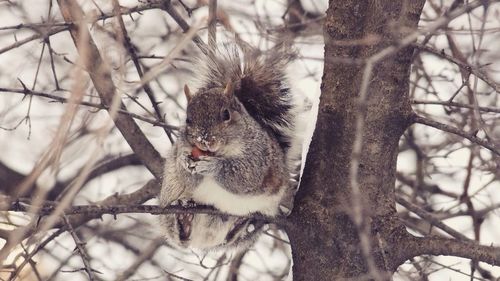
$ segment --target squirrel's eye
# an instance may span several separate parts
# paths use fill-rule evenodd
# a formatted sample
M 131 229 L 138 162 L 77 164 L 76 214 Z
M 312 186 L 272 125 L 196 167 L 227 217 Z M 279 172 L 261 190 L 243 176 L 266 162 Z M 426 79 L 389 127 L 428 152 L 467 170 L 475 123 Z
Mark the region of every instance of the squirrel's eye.
M 223 110 L 222 115 L 222 119 L 225 121 L 229 121 L 231 118 L 230 113 L 228 109 L 224 109 L 226 110 Z
M 190 125 L 192 122 L 191 118 L 187 117 L 189 118 L 186 118 L 186 124 Z

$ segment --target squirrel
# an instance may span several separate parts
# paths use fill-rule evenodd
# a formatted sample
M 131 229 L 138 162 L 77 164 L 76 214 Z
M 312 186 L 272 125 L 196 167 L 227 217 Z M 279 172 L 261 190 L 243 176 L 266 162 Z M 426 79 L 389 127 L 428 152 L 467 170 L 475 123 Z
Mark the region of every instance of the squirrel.
M 227 215 L 215 215 L 186 213 L 161 216 L 162 226 L 166 231 L 167 241 L 178 246 L 202 249 L 212 249 L 249 243 L 264 224 L 244 216 L 255 213 L 271 217 L 287 212 L 291 209 L 290 194 L 291 190 L 289 153 L 294 125 L 295 109 L 291 93 L 286 80 L 285 68 L 294 56 L 282 43 L 263 54 L 250 48 L 243 49 L 243 60 L 237 48 L 206 52 L 201 59 L 200 87 L 193 95 L 187 85 L 183 88 L 188 102 L 185 125 L 180 128 L 178 139 L 166 156 L 165 172 L 160 197 L 160 206 L 166 206 L 178 203 L 211 206 Z

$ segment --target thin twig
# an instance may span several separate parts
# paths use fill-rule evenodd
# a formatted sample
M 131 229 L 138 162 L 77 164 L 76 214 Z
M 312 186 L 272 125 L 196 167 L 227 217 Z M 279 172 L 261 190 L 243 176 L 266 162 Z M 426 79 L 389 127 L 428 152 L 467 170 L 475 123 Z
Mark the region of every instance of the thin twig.
M 74 0 L 58 0 L 59 6 L 62 14 L 66 22 L 78 22 L 75 27 L 70 29 L 71 36 L 78 50 L 81 52 L 85 50 L 88 54 L 88 58 L 84 63 L 96 90 L 105 105 L 111 106 L 116 93 L 116 88 L 111 78 L 111 71 L 104 61 L 95 43 L 91 37 L 86 38 L 86 40 L 80 40 L 85 33 L 88 33 L 88 29 L 82 20 L 84 20 L 84 15 L 82 10 L 78 3 Z M 163 165 L 162 158 L 132 118 L 126 115 L 119 115 L 114 121 L 116 126 L 120 131 L 129 145 L 137 154 L 148 169 L 156 178 L 161 179 L 163 172 Z M 124 104 L 120 102 L 119 109 L 126 109 Z
M 163 238 L 158 238 L 149 243 L 149 244 L 140 254 L 131 266 L 130 266 L 119 275 L 115 280 L 116 281 L 122 281 L 129 280 L 129 279 L 139 268 L 143 263 L 147 261 L 154 256 L 154 255 L 165 242 Z
M 130 205 L 141 204 L 150 199 L 158 195 L 159 187 L 159 183 L 155 180 L 150 180 L 141 188 L 131 193 L 119 195 L 115 194 L 95 203 L 99 206 L 120 205 Z M 18 243 L 28 237 L 32 237 L 39 229 L 37 221 L 34 221 L 27 225 L 13 230 L 9 232 L 7 243 L 0 249 L 0 265 L 4 259 Z M 78 226 L 96 218 L 100 217 L 100 215 L 76 215 L 69 218 L 73 226 Z M 5 202 L 11 202 L 11 200 L 0 200 L 0 209 L 5 209 Z M 56 224 L 60 227 L 64 227 L 64 222 L 59 222 Z
M 66 230 L 65 228 L 61 228 L 56 231 L 50 235 L 42 242 L 36 246 L 36 248 L 25 256 L 23 261 L 20 265 L 16 267 L 16 269 L 12 274 L 11 272 L 10 280 L 16 280 L 16 279 L 22 271 L 24 267 L 28 262 L 30 260 L 41 250 L 44 249 L 47 244 L 51 242 L 58 236 Z
M 488 149 L 500 157 L 500 151 L 495 144 L 479 138 L 473 134 L 467 133 L 462 130 L 436 121 L 432 120 L 426 118 L 415 114 L 413 118 L 413 122 L 425 125 L 447 132 L 460 136 L 474 143 L 484 147 Z
M 162 8 L 164 10 L 173 18 L 185 33 L 189 31 L 192 28 L 187 23 L 177 11 L 171 4 L 170 1 L 164 1 Z M 192 39 L 194 43 L 199 46 L 202 51 L 207 50 L 207 46 L 203 41 L 198 35 L 193 35 Z
M 0 54 L 16 48 L 21 46 L 32 41 L 37 40 L 41 38 L 47 38 L 51 36 L 61 32 L 66 31 L 73 26 L 76 22 L 56 22 L 52 23 L 26 24 L 4 27 L 4 29 L 17 29 L 14 27 L 25 28 L 30 28 L 38 31 L 38 33 L 24 39 L 17 41 L 14 43 L 1 49 L 0 50 Z M 164 6 L 161 4 L 162 0 L 151 0 L 143 4 L 130 8 L 122 8 L 120 13 L 123 15 L 129 15 L 133 13 L 139 13 L 143 11 L 160 8 Z M 105 20 L 116 15 L 113 13 L 103 13 L 99 17 L 91 18 L 85 18 L 85 21 L 95 23 L 101 20 Z M 47 30 L 47 27 L 51 29 Z
M 130 56 L 133 62 L 138 74 L 141 80 L 143 78 L 144 74 L 136 52 L 136 47 L 132 43 L 125 26 L 122 16 L 120 12 L 120 6 L 117 0 L 113 0 L 113 9 L 120 28 L 121 33 L 121 37 L 122 43 Z M 152 89 L 147 81 L 146 83 L 142 84 L 143 88 L 147 95 L 152 105 L 156 115 L 156 119 L 160 122 L 165 123 L 163 115 L 159 107 Z M 174 142 L 171 131 L 164 127 L 164 131 L 172 144 Z
M 416 100 L 412 100 L 412 104 L 421 104 L 438 105 L 449 106 L 473 109 L 475 108 L 475 106 L 467 104 L 445 101 L 434 101 Z M 481 111 L 486 112 L 500 113 L 500 108 L 497 107 L 481 106 L 477 108 Z
M 399 203 L 410 211 L 416 214 L 431 224 L 439 228 L 455 238 L 466 241 L 472 241 L 468 237 L 453 229 L 445 224 L 439 219 L 435 217 L 430 213 L 426 211 L 414 204 L 405 200 L 402 196 L 396 195 L 395 199 L 397 203 Z
M 34 91 L 27 89 L 0 88 L 0 93 L 15 93 L 34 96 L 51 99 L 58 102 L 64 103 L 68 103 L 71 101 L 67 98 L 58 96 L 38 91 Z M 178 130 L 178 126 L 173 126 L 157 120 L 151 119 L 135 113 L 122 109 L 118 109 L 118 113 L 130 116 L 133 118 L 140 120 L 144 122 L 149 123 L 155 126 L 159 126 L 163 127 L 172 131 Z M 90 107 L 102 110 L 110 110 L 109 106 L 107 106 L 101 103 L 95 103 L 84 101 L 80 101 L 79 105 Z
M 418 49 L 426 52 L 433 55 L 447 60 L 455 64 L 463 71 L 467 71 L 471 73 L 486 83 L 493 89 L 498 93 L 500 93 L 500 83 L 496 82 L 489 77 L 486 73 L 482 71 L 480 67 L 470 65 L 440 51 L 436 50 L 431 47 L 416 43 L 413 45 Z
M 89 280 L 93 281 L 97 279 L 96 278 L 94 274 L 94 270 L 91 268 L 90 261 L 90 257 L 87 252 L 84 246 L 85 244 L 79 238 L 70 222 L 66 216 L 63 216 L 64 221 L 68 229 L 68 231 L 71 235 L 75 243 L 76 249 L 78 251 L 79 255 L 81 258 L 85 268 L 84 268 L 87 273 L 89 277 Z

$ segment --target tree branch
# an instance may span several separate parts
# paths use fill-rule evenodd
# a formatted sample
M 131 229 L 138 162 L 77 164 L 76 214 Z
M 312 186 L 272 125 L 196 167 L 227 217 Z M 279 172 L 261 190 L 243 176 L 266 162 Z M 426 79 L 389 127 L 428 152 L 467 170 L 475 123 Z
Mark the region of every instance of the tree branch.
M 454 107 L 466 108 L 471 109 L 475 109 L 475 106 L 468 104 L 446 101 L 440 101 L 420 100 L 412 100 L 412 104 L 417 104 L 440 105 Z M 495 113 L 500 113 L 500 108 L 496 107 L 486 106 L 478 106 L 479 111 Z
M 148 246 L 143 250 L 133 264 L 129 266 L 129 267 L 116 277 L 115 281 L 121 281 L 130 280 L 129 278 L 133 276 L 137 271 L 142 264 L 147 261 L 152 259 L 152 258 L 159 249 L 165 242 L 163 238 L 159 238 L 150 242 Z
M 129 36 L 120 12 L 120 8 L 118 0 L 113 0 L 113 9 L 121 31 L 121 36 L 118 36 L 121 40 L 124 47 L 128 53 L 133 62 L 139 76 L 142 81 L 144 74 L 136 52 L 137 47 L 133 45 Z M 146 83 L 142 84 L 142 87 L 146 93 L 151 103 L 156 115 L 157 120 L 161 122 L 166 123 L 159 107 L 152 89 L 147 81 Z M 164 127 L 165 132 L 167 135 L 171 143 L 175 142 L 174 141 L 171 134 L 171 131 Z
M 407 201 L 400 196 L 396 196 L 396 201 L 428 222 L 444 231 L 456 239 L 437 236 L 421 237 L 416 237 L 409 235 L 401 241 L 404 252 L 408 254 L 407 259 L 422 255 L 444 255 L 468 258 L 475 261 L 482 261 L 494 265 L 500 266 L 500 248 L 496 247 L 480 245 L 477 241 L 471 240 L 461 233 L 445 225 L 441 220 L 436 218 L 431 214 L 417 206 Z
M 442 58 L 457 65 L 461 70 L 469 72 L 473 74 L 486 83 L 493 89 L 498 93 L 500 93 L 500 84 L 494 81 L 485 73 L 478 67 L 463 62 L 457 59 L 452 56 L 445 54 L 444 51 L 439 51 L 433 48 L 421 44 L 415 43 L 414 45 L 419 51 L 424 51 L 437 57 Z
M 94 271 L 90 265 L 91 259 L 85 247 L 85 243 L 81 241 L 81 240 L 78 236 L 73 227 L 66 216 L 63 217 L 66 226 L 73 239 L 75 244 L 75 248 L 81 258 L 84 265 L 84 270 L 86 271 L 90 281 L 92 281 L 96 280 L 96 275 L 95 277 Z
M 21 46 L 32 41 L 42 38 L 46 38 L 61 32 L 69 29 L 73 24 L 73 22 L 67 22 L 62 23 L 58 22 L 48 23 L 20 24 L 11 26 L 1 27 L 0 30 L 17 29 L 30 29 L 34 30 L 39 33 L 18 41 L 14 43 L 1 49 L 0 50 L 0 54 L 1 54 Z M 133 13 L 139 13 L 146 10 L 155 9 L 162 7 L 161 0 L 151 0 L 146 3 L 130 8 L 125 8 L 121 7 L 120 14 L 123 15 L 129 15 Z M 91 19 L 89 17 L 88 21 L 94 23 L 101 20 L 105 20 L 114 16 L 114 13 L 104 13 L 99 16 Z
M 35 96 L 50 99 L 54 101 L 54 102 L 67 103 L 69 102 L 68 98 L 62 97 L 47 93 L 38 91 L 34 91 L 27 88 L 21 89 L 8 88 L 4 88 L 0 87 L 0 93 L 15 93 L 19 94 Z M 162 127 L 171 131 L 179 129 L 175 126 L 169 125 L 164 122 L 156 120 L 151 119 L 135 113 L 122 109 L 118 109 L 117 113 L 131 116 L 131 117 L 153 125 Z M 110 110 L 109 106 L 107 106 L 101 103 L 96 103 L 84 101 L 80 101 L 79 105 L 90 107 L 102 110 Z
M 159 182 L 155 180 L 151 180 L 139 189 L 131 193 L 119 195 L 114 194 L 94 204 L 98 206 L 119 205 L 132 205 L 141 204 L 158 195 L 159 189 Z M 6 256 L 10 253 L 11 249 L 17 245 L 18 241 L 21 241 L 37 232 L 37 228 L 38 222 L 32 222 L 24 227 L 20 227 L 9 232 L 8 235 L 7 242 L 0 251 L 0 265 Z M 95 215 L 85 215 L 80 214 L 71 216 L 69 222 L 75 227 L 76 227 L 100 216 L 99 214 Z M 10 208 L 12 202 L 7 198 L 3 198 L 6 200 L 0 200 L 0 210 L 4 210 Z M 55 225 L 61 227 L 65 227 L 61 219 Z
M 125 155 L 103 160 L 91 170 L 82 185 L 83 186 L 90 181 L 107 173 L 115 171 L 124 167 L 131 166 L 142 165 L 142 164 L 136 154 L 131 154 Z M 55 200 L 64 196 L 63 193 L 70 184 L 77 178 L 81 171 L 78 171 L 73 177 L 63 182 L 58 182 L 48 193 L 46 198 L 49 200 Z
M 83 12 L 75 0 L 58 0 L 59 6 L 62 14 L 66 22 L 71 22 L 76 23 L 70 28 L 70 32 L 75 45 L 80 54 L 85 51 L 87 55 L 85 58 L 85 68 L 88 72 L 97 92 L 105 105 L 110 106 L 116 93 L 116 89 L 112 79 L 111 71 L 104 61 L 96 45 L 88 32 Z M 141 161 L 156 178 L 161 179 L 163 172 L 163 161 L 160 155 L 145 136 L 132 117 L 125 115 L 118 115 L 114 121 L 116 126 L 122 134 L 128 143 L 141 160 Z M 125 106 L 121 101 L 119 109 L 126 110 Z M 87 33 L 85 37 L 83 32 Z
M 466 236 L 443 223 L 442 221 L 435 217 L 430 213 L 424 210 L 412 203 L 407 201 L 399 195 L 395 197 L 397 203 L 399 203 L 410 211 L 416 214 L 433 225 L 439 228 L 455 238 L 465 241 L 470 241 Z
M 77 205 L 67 208 L 64 212 L 64 216 L 85 216 L 89 218 L 98 218 L 106 214 L 115 216 L 119 214 L 144 213 L 155 215 L 169 214 L 188 213 L 205 214 L 225 216 L 234 216 L 236 215 L 227 214 L 220 211 L 209 206 L 198 205 L 193 207 L 173 206 L 162 207 L 157 205 L 114 204 L 108 205 L 92 204 L 94 205 Z M 0 211 L 22 212 L 25 213 L 30 211 L 31 205 L 26 202 L 21 201 L 17 201 L 11 204 L 8 204 L 0 202 Z M 251 215 L 241 217 L 250 217 L 262 221 L 275 223 L 282 226 L 286 224 L 285 220 L 281 218 L 270 217 L 258 214 L 253 214 Z M 47 202 L 34 213 L 40 216 L 50 216 L 57 207 L 57 204 Z
M 191 28 L 189 25 L 171 4 L 170 1 L 164 1 L 164 3 L 161 8 L 167 12 L 181 28 L 185 33 L 189 31 Z M 200 48 L 203 53 L 207 50 L 207 45 L 203 41 L 198 35 L 194 35 L 192 38 L 193 42 Z
M 0 191 L 6 194 L 7 195 L 14 195 L 16 192 L 16 187 L 25 179 L 25 175 L 18 172 L 5 165 L 4 163 L 0 162 Z M 30 186 L 29 190 L 32 190 L 34 186 Z
M 451 126 L 435 121 L 426 118 L 415 114 L 413 120 L 415 123 L 419 123 L 425 125 L 447 132 L 463 137 L 472 142 L 488 149 L 500 157 L 500 149 L 497 148 L 495 144 L 479 138 L 473 134 L 467 133 L 461 130 Z
M 431 237 L 416 237 L 410 238 L 402 243 L 407 247 L 407 252 L 413 257 L 421 255 L 439 255 L 454 256 L 471 259 L 472 260 L 485 262 L 492 265 L 500 266 L 500 247 L 480 245 L 478 243 L 470 241 L 464 241 L 440 237 L 433 236 Z

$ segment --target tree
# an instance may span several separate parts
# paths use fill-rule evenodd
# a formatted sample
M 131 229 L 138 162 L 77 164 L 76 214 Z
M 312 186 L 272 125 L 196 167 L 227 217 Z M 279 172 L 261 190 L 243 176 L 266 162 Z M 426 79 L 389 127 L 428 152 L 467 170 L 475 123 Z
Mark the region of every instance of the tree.
M 445 16 L 426 28 L 417 31 L 417 23 L 425 1 L 380 1 L 374 2 L 344 1 L 330 3 L 325 22 L 325 67 L 322 85 L 322 93 L 316 129 L 308 157 L 301 187 L 297 196 L 295 212 L 292 216 L 291 244 L 295 259 L 294 276 L 300 276 L 298 280 L 324 280 L 366 275 L 377 280 L 387 279 L 406 260 L 424 254 L 454 255 L 484 261 L 490 257 L 489 262 L 498 266 L 499 261 L 495 256 L 500 250 L 471 243 L 438 237 L 418 238 L 408 233 L 396 213 L 396 199 L 409 204 L 395 194 L 396 166 L 400 138 L 408 127 L 414 123 L 435 124 L 419 116 L 411 109 L 409 93 L 409 76 L 414 50 L 414 43 L 418 35 L 431 33 L 447 24 L 453 19 L 471 9 L 474 5 L 464 6 L 448 12 Z M 343 46 L 339 43 L 345 40 L 362 40 L 374 34 L 378 37 L 375 43 L 360 46 L 356 44 Z M 335 62 L 335 58 L 360 59 L 363 63 L 359 65 Z M 493 149 L 493 153 L 497 154 L 499 150 Z
M 33 22 L 30 3 L 10 1 L 0 3 L 16 22 L 2 27 L 0 52 L 8 63 L 36 61 L 20 74 L 3 66 L 0 90 L 5 106 L 0 109 L 0 126 L 6 133 L 1 143 L 6 156 L 0 157 L 1 222 L 0 237 L 4 242 L 0 251 L 1 277 L 9 281 L 26 277 L 41 280 L 76 278 L 95 280 L 161 279 L 200 280 L 281 280 L 287 277 L 290 268 L 289 247 L 293 256 L 293 280 L 429 280 L 452 275 L 455 269 L 468 278 L 493 280 L 500 275 L 500 248 L 491 244 L 500 233 L 492 227 L 498 219 L 499 197 L 491 194 L 499 185 L 499 83 L 495 71 L 499 58 L 493 46 L 498 39 L 498 1 L 445 1 L 330 1 L 326 16 L 304 1 L 291 0 L 277 5 L 279 16 L 262 1 L 237 7 L 215 1 L 191 3 L 180 1 L 147 1 L 126 5 L 115 0 L 99 2 L 60 0 L 39 4 L 46 14 Z M 205 17 L 209 13 L 208 36 L 220 38 L 234 32 L 242 39 L 261 43 L 261 48 L 282 32 L 293 37 L 300 54 L 298 63 L 307 71 L 293 73 L 310 81 L 316 74 L 307 72 L 317 58 L 307 54 L 312 47 L 301 43 L 301 39 L 317 40 L 319 25 L 323 25 L 325 53 L 317 120 L 292 214 L 274 222 L 251 250 L 235 253 L 188 254 L 171 249 L 153 232 L 154 214 L 181 211 L 175 208 L 161 209 L 153 201 L 159 190 L 163 165 L 160 151 L 167 149 L 166 140 L 174 141 L 178 114 L 183 111 L 182 82 L 192 73 L 188 63 L 203 42 Z M 470 267 L 439 259 L 440 254 L 470 259 Z M 34 142 L 23 139 L 26 135 L 41 143 L 40 148 L 28 147 Z M 280 258 L 273 261 L 260 256 L 272 254 Z M 30 48 L 41 53 L 34 56 Z M 53 112 L 57 118 L 45 117 Z

